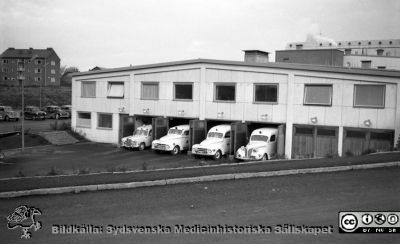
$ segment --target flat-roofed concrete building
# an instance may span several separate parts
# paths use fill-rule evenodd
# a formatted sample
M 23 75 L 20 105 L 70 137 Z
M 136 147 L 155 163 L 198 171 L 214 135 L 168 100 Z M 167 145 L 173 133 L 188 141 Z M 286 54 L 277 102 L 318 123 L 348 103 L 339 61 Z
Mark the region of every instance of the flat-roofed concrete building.
M 322 66 L 284 63 L 256 62 L 196 59 L 172 62 L 134 66 L 112 69 L 75 73 L 72 80 L 72 128 L 93 141 L 118 144 L 121 137 L 131 134 L 134 128 L 142 124 L 152 124 L 155 138 L 159 138 L 166 127 L 182 124 L 190 124 L 191 132 L 190 146 L 197 142 L 207 129 L 217 124 L 232 123 L 233 129 L 238 124 L 245 125 L 249 132 L 260 127 L 279 127 L 278 152 L 288 158 L 317 157 L 352 154 L 356 155 L 371 151 L 389 150 L 395 146 L 400 132 L 400 71 Z M 233 141 L 231 154 L 240 146 Z

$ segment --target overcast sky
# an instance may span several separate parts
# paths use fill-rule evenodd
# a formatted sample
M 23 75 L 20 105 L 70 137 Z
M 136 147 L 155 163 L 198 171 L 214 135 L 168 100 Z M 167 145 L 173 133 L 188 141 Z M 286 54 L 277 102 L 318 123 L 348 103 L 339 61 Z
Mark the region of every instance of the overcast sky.
M 61 59 L 61 65 L 75 66 L 84 71 L 96 66 L 117 67 L 187 59 L 204 58 L 230 60 L 243 60 L 243 49 L 258 49 L 271 52 L 285 48 L 287 42 L 304 41 L 308 32 L 318 30 L 324 36 L 339 40 L 356 40 L 400 38 L 400 0 L 238 0 L 66 0 L 0 0 L 0 53 L 9 47 L 22 48 L 40 48 L 53 47 Z

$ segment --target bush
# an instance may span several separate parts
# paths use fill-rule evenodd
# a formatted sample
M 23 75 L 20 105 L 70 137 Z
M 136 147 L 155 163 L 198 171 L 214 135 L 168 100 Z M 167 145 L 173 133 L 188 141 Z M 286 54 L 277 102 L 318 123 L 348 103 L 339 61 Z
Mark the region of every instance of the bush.
M 47 176 L 51 176 L 58 175 L 58 172 L 57 171 L 53 166 L 47 174 Z

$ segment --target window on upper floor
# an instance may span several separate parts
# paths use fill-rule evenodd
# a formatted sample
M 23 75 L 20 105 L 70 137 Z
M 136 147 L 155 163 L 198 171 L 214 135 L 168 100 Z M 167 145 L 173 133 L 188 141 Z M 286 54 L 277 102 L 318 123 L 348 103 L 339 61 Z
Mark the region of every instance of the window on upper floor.
M 254 84 L 254 102 L 257 103 L 277 103 L 278 101 L 278 84 Z
M 150 100 L 158 100 L 159 98 L 159 83 L 157 82 L 142 82 L 141 95 L 141 99 Z
M 55 82 L 55 78 L 53 77 L 51 77 L 50 80 L 53 84 Z
M 41 81 L 41 78 L 39 77 L 35 77 L 34 80 L 37 81 Z
M 110 98 L 124 98 L 124 82 L 108 82 L 107 97 Z
M 35 64 L 40 65 L 38 64 L 42 64 L 42 60 L 38 59 L 35 59 Z
M 386 66 L 377 66 L 377 69 L 386 69 Z
M 38 69 L 35 69 L 35 73 L 41 73 L 41 69 L 40 68 L 36 68 Z
M 2 68 L 2 72 L 9 72 L 9 69 L 7 68 Z
M 9 60 L 7 59 L 2 59 L 2 63 L 4 64 L 8 64 L 9 62 Z
M 89 112 L 77 112 L 77 126 L 80 127 L 91 127 L 91 113 Z
M 215 93 L 214 99 L 215 101 L 228 102 L 235 102 L 235 98 L 236 86 L 235 84 L 231 84 L 217 83 L 216 85 L 215 83 L 214 95 Z
M 315 84 L 307 84 L 305 85 L 304 96 L 304 105 L 315 105 L 328 106 L 332 105 L 332 85 L 328 85 L 322 84 L 323 85 Z
M 56 62 L 54 61 L 52 61 L 50 62 L 52 66 L 55 66 Z
M 55 74 L 55 69 L 51 69 L 51 74 Z
M 97 127 L 99 128 L 103 128 L 112 129 L 112 114 L 104 113 L 98 113 L 98 123 Z
M 96 82 L 94 81 L 82 81 L 81 84 L 81 97 L 86 98 L 92 98 L 96 97 Z
M 384 50 L 383 49 L 380 49 L 376 50 L 378 56 L 383 56 Z
M 174 83 L 174 99 L 177 100 L 193 100 L 193 83 Z
M 379 108 L 384 108 L 385 106 L 385 92 L 386 86 L 384 85 L 354 85 L 354 107 L 358 107 Z

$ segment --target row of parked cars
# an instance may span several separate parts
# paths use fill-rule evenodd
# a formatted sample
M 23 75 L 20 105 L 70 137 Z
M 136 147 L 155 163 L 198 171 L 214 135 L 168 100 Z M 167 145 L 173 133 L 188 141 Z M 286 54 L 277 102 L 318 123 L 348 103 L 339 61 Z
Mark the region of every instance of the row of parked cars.
M 125 137 L 121 139 L 121 146 L 125 148 L 144 150 L 147 146 L 157 152 L 164 151 L 175 155 L 182 151 L 189 149 L 189 125 L 185 125 L 175 126 L 169 129 L 168 134 L 157 140 L 152 140 L 152 125 L 144 125 L 137 128 L 134 132 L 132 136 Z M 276 156 L 277 146 L 277 136 L 278 130 L 275 128 L 261 128 L 254 130 L 251 134 L 248 145 L 240 147 L 235 154 L 235 158 L 243 161 L 254 160 L 267 160 Z M 203 156 L 208 157 L 213 157 L 216 161 L 223 156 L 229 154 L 231 139 L 231 125 L 227 124 L 222 124 L 211 128 L 208 132 L 205 140 L 198 144 L 193 145 L 191 153 L 197 157 Z
M 71 105 L 64 105 L 60 107 L 58 106 L 46 106 L 42 109 L 36 106 L 25 106 L 23 115 L 25 119 L 39 120 L 43 120 L 47 118 L 53 119 L 70 118 L 71 116 Z M 0 120 L 9 121 L 18 121 L 23 113 L 15 111 L 11 106 L 0 106 Z

